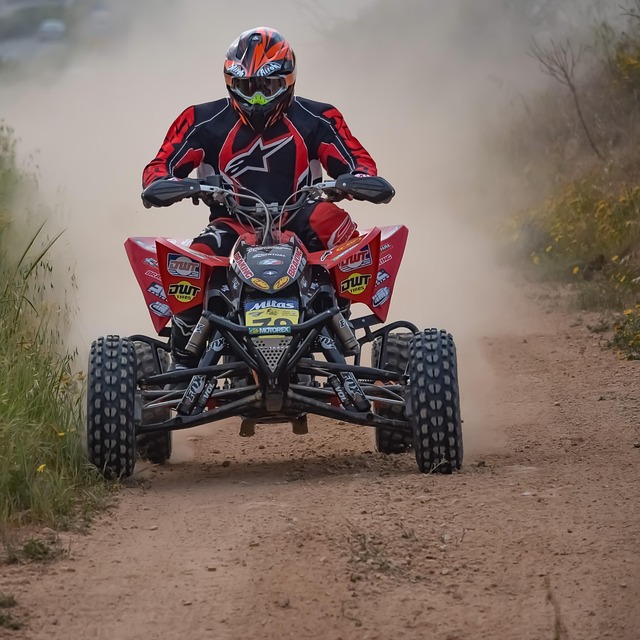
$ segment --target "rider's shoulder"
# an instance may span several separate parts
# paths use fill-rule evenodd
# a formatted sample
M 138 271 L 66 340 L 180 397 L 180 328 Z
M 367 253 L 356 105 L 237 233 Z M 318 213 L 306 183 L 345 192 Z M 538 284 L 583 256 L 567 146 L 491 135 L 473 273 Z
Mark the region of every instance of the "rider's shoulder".
M 227 112 L 231 112 L 232 110 L 228 97 L 217 100 L 194 105 L 188 108 L 187 111 L 192 109 L 195 117 L 195 124 L 203 124 L 217 118 L 222 116 Z
M 300 112 L 310 114 L 319 118 L 325 118 L 330 117 L 332 112 L 336 111 L 336 109 L 332 104 L 309 99 L 299 96 L 294 96 L 294 98 L 290 109 L 300 110 Z

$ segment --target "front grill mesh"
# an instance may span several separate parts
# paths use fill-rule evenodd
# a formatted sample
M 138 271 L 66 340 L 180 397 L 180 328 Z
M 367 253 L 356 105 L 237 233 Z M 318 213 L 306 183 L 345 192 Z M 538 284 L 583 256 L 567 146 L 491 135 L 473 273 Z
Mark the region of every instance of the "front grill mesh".
M 252 338 L 253 343 L 264 358 L 271 372 L 275 372 L 279 363 L 292 340 L 291 336 L 284 336 L 280 337 L 268 337 Z

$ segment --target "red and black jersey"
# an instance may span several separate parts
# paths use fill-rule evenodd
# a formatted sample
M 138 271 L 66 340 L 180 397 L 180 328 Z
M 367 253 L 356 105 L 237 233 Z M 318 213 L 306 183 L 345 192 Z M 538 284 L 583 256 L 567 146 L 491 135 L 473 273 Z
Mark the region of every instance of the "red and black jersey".
M 268 203 L 283 203 L 293 192 L 322 179 L 322 166 L 332 178 L 348 173 L 377 174 L 375 163 L 369 154 L 351 133 L 339 111 L 333 106 L 295 96 L 284 117 L 263 132 L 258 133 L 242 123 L 227 99 L 189 107 L 173 123 L 157 155 L 146 167 L 143 174 L 143 187 L 158 179 L 170 177 L 185 178 L 196 168 L 200 177 L 214 174 L 221 175 L 228 184 L 248 188 L 260 195 Z

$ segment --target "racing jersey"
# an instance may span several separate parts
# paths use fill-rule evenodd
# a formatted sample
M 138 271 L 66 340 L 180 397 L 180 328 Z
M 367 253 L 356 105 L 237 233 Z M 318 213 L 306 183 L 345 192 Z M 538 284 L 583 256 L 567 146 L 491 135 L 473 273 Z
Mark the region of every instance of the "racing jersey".
M 341 113 L 334 106 L 295 96 L 284 117 L 260 134 L 242 123 L 227 98 L 187 108 L 172 124 L 157 155 L 146 167 L 143 174 L 143 188 L 158 179 L 170 177 L 185 178 L 196 168 L 200 178 L 210 175 L 220 175 L 230 185 L 247 188 L 258 194 L 265 202 L 282 204 L 294 191 L 322 180 L 322 167 L 333 178 L 349 173 L 377 175 L 375 162 L 348 128 Z

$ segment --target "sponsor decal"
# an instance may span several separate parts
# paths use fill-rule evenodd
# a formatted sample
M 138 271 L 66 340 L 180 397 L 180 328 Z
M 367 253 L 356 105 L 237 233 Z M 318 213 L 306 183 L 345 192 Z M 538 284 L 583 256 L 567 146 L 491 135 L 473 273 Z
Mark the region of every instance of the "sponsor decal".
M 144 263 L 147 265 L 156 269 L 160 266 L 157 260 L 153 258 L 148 257 L 144 259 Z
M 178 283 L 171 284 L 168 289 L 168 295 L 175 297 L 180 303 L 189 303 L 201 292 L 201 288 L 194 285 L 187 281 L 181 281 Z
M 248 279 L 254 276 L 253 271 L 249 267 L 239 252 L 237 252 L 233 258 L 236 265 L 244 277 Z
M 252 311 L 272 308 L 277 309 L 297 309 L 297 305 L 295 301 L 279 300 L 263 300 L 256 302 L 249 302 L 245 303 L 245 311 Z
M 276 61 L 268 62 L 259 69 L 256 74 L 258 76 L 266 76 L 279 70 L 282 68 L 282 64 Z
M 226 339 L 222 337 L 220 337 L 210 343 L 210 349 L 214 351 L 215 352 L 219 352 L 223 350 L 225 348 L 226 344 Z
M 185 400 L 188 402 L 194 402 L 198 395 L 201 394 L 205 387 L 206 380 L 206 376 L 198 375 L 199 376 L 194 376 L 185 394 Z
M 366 289 L 372 276 L 369 274 L 363 274 L 356 272 L 344 281 L 342 281 L 340 287 L 341 293 L 348 293 L 352 295 L 361 295 Z
M 245 69 L 239 64 L 235 63 L 226 68 L 226 72 L 236 77 L 245 77 L 246 73 Z
M 339 269 L 343 272 L 349 272 L 370 266 L 372 263 L 371 253 L 368 245 L 361 250 L 350 256 L 344 262 L 339 265 Z
M 271 269 L 269 270 L 267 270 L 263 271 L 263 275 L 269 277 L 277 276 L 279 271 Z
M 166 301 L 166 296 L 163 288 L 161 284 L 153 283 L 149 288 L 148 286 L 147 292 L 161 299 Z
M 333 259 L 336 263 L 347 251 L 360 242 L 361 238 L 357 237 L 333 248 L 332 253 L 334 254 Z
M 176 253 L 169 253 L 167 261 L 167 269 L 169 274 L 176 277 L 182 277 L 192 279 L 199 279 L 201 274 L 201 265 L 196 261 Z
M 340 382 L 336 383 L 334 387 L 333 387 L 336 394 L 342 405 L 345 406 L 350 402 L 343 389 L 340 385 L 339 383 Z
M 334 340 L 321 334 L 318 338 L 318 342 L 322 349 L 332 350 L 336 349 L 336 345 Z
M 273 289 L 277 291 L 283 288 L 290 282 L 291 278 L 289 276 L 285 276 L 281 278 L 274 284 Z
M 282 335 L 288 335 L 292 333 L 292 325 L 283 325 L 285 326 L 262 327 L 249 327 L 249 335 L 271 335 L 275 334 Z
M 283 263 L 281 260 L 270 258 L 267 259 L 259 260 L 258 265 L 263 266 L 276 266 L 283 265 Z
M 346 372 L 341 374 L 343 381 L 343 385 L 349 396 L 353 398 L 362 395 L 362 391 L 355 376 L 352 372 Z
M 378 286 L 383 283 L 390 278 L 390 276 L 384 269 L 380 269 L 377 275 L 376 282 L 376 286 Z
M 320 261 L 323 262 L 332 255 L 332 250 L 328 250 L 324 252 L 320 258 Z
M 193 334 L 198 334 L 200 335 L 204 334 L 205 330 L 206 329 L 208 325 L 208 321 L 205 320 L 204 322 L 200 320 L 193 331 Z
M 270 287 L 268 283 L 261 279 L 256 277 L 252 277 L 251 280 L 252 285 L 262 290 L 268 290 Z
M 171 317 L 172 313 L 168 305 L 160 302 L 154 302 L 149 305 L 150 310 L 157 315 L 161 317 Z
M 233 179 L 238 179 L 247 172 L 255 172 L 260 173 L 269 172 L 271 167 L 280 163 L 283 155 L 287 153 L 286 148 L 294 139 L 294 135 L 283 136 L 266 143 L 260 135 L 251 147 L 245 151 L 233 155 L 225 165 L 220 167 L 221 173 Z
M 140 240 L 135 239 L 134 242 L 144 249 L 155 253 L 156 249 L 155 244 L 147 244 L 144 242 Z
M 230 291 L 229 286 L 225 284 L 220 287 L 220 291 L 224 293 L 228 293 Z
M 389 287 L 384 287 L 377 291 L 374 295 L 372 301 L 374 307 L 378 307 L 382 305 L 389 300 L 391 293 Z
M 234 290 L 238 290 L 240 288 L 241 282 L 239 279 L 234 277 L 233 281 L 232 282 L 232 287 Z
M 382 256 L 379 261 L 379 265 L 383 265 L 392 260 L 393 256 L 391 254 L 387 254 L 387 255 Z
M 391 249 L 393 245 L 389 243 L 386 243 L 380 247 L 380 253 L 385 252 Z
M 294 254 L 292 261 L 287 271 L 287 275 L 293 278 L 296 274 L 298 270 L 301 265 L 303 257 L 302 251 L 297 247 Z
M 159 281 L 161 281 L 161 277 L 160 277 L 159 273 L 156 272 L 152 270 L 147 270 L 145 273 L 146 277 L 150 277 Z

